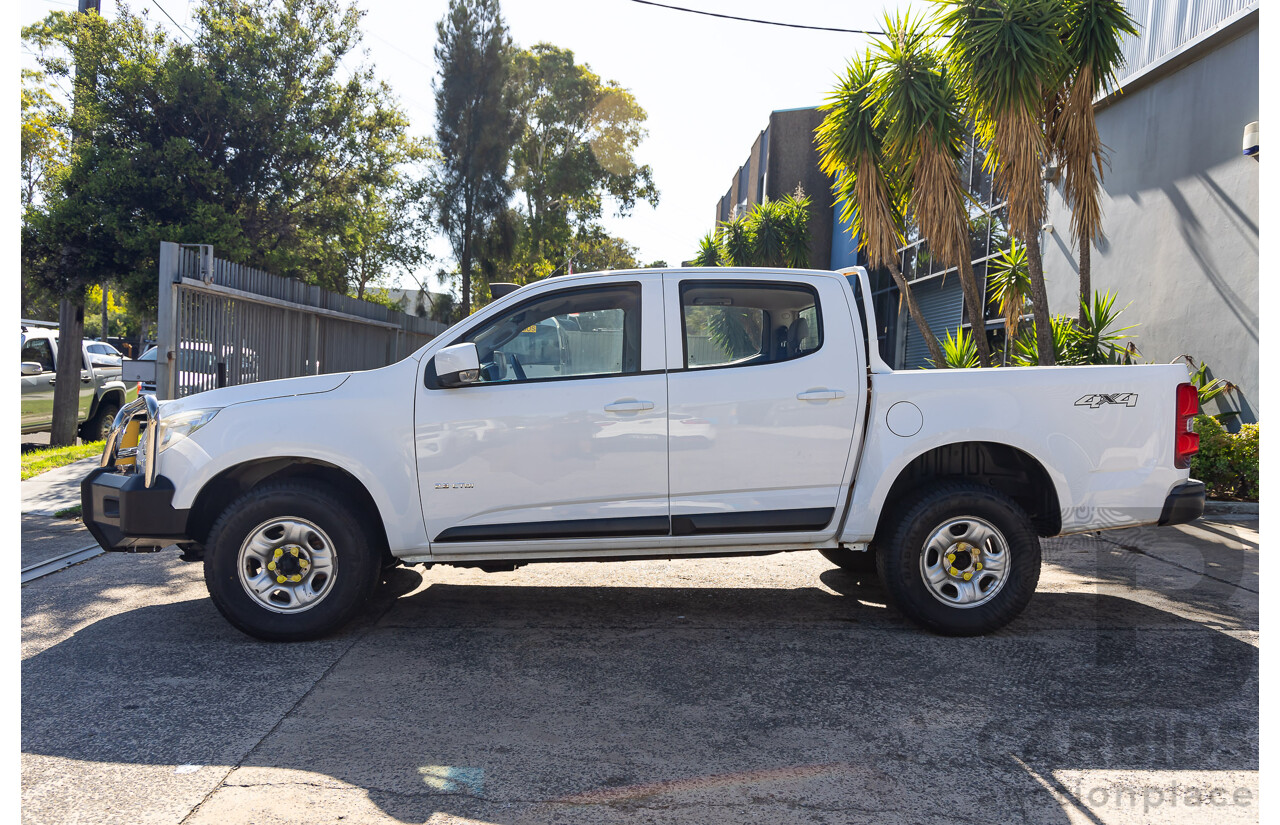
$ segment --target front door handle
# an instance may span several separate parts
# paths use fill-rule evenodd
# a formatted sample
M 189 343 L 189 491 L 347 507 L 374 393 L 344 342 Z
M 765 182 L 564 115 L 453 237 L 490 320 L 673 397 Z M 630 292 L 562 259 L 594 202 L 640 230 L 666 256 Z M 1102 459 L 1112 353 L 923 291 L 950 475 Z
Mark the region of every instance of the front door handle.
M 654 403 L 650 401 L 644 401 L 631 398 L 625 398 L 606 405 L 603 409 L 607 412 L 635 412 L 646 411 L 654 409 Z
M 800 400 L 809 401 L 817 401 L 836 400 L 845 397 L 845 392 L 841 390 L 819 388 L 798 393 L 796 397 Z
M 53 387 L 56 383 L 56 377 L 52 376 L 49 379 L 49 385 Z

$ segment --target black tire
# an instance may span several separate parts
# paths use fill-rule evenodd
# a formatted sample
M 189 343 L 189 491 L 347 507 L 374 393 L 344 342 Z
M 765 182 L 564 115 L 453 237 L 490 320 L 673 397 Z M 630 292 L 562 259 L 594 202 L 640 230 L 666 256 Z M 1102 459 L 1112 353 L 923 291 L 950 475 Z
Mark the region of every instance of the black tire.
M 876 554 L 871 550 L 859 552 L 845 548 L 819 549 L 820 554 L 832 563 L 852 574 L 859 575 L 876 574 Z
M 94 416 L 81 425 L 80 432 L 82 442 L 89 443 L 104 440 L 108 434 L 112 423 L 119 409 L 119 405 L 113 401 L 105 401 L 100 403 Z
M 890 603 L 917 624 L 933 632 L 950 636 L 968 636 L 984 634 L 1005 626 L 1022 612 L 1036 590 L 1041 568 L 1040 542 L 1027 515 L 1014 501 L 990 487 L 970 482 L 946 482 L 926 489 L 915 502 L 899 510 L 886 526 L 888 535 L 876 554 L 878 570 Z M 1007 549 L 1003 582 L 995 587 L 998 578 L 989 573 L 999 558 L 998 551 L 989 555 L 986 575 L 979 566 L 971 589 L 966 578 L 963 592 L 956 587 L 960 579 L 943 579 L 936 596 L 925 578 L 925 569 L 939 564 L 937 549 L 929 550 L 926 543 L 949 522 L 954 522 L 942 541 L 957 541 L 955 530 L 965 530 L 969 524 L 980 523 L 980 529 L 993 528 Z M 957 600 L 973 593 L 975 600 L 971 606 L 962 607 L 942 601 L 954 592 Z M 983 558 L 961 549 L 962 562 Z M 981 589 L 984 580 L 991 592 L 984 596 Z
M 365 606 L 380 580 L 382 552 L 361 527 L 358 516 L 342 498 L 326 486 L 302 481 L 288 481 L 256 487 L 231 503 L 213 525 L 205 548 L 204 575 L 213 604 L 232 625 L 249 635 L 268 641 L 301 641 L 321 638 L 344 626 Z M 240 553 L 252 534 L 269 535 L 273 528 L 258 532 L 276 519 L 299 525 L 314 545 L 303 549 L 304 554 L 325 547 L 331 575 L 320 581 L 321 565 L 317 562 L 304 584 L 322 592 L 310 606 L 301 606 L 302 600 L 288 594 L 303 590 L 287 583 L 264 597 L 251 595 L 241 577 L 241 563 L 263 575 L 268 575 L 256 560 Z M 281 598 L 274 610 L 261 602 L 273 601 L 272 595 Z M 285 549 L 302 545 L 278 538 Z

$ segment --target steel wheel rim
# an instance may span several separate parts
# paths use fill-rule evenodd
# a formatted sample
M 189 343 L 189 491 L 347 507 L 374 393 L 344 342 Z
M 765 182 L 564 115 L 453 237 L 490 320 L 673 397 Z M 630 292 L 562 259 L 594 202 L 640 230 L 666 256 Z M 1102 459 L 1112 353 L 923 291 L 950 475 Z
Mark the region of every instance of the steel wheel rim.
M 237 568 L 241 586 L 254 603 L 272 612 L 284 614 L 301 613 L 315 607 L 332 592 L 337 572 L 336 554 L 329 536 L 314 523 L 300 517 L 288 516 L 265 521 L 249 532 L 238 553 Z
M 925 542 L 920 555 L 920 573 L 927 590 L 938 601 L 948 606 L 961 609 L 975 608 L 987 603 L 1001 591 L 1008 579 L 1011 559 L 1007 542 L 1001 532 L 986 520 L 971 516 L 962 516 L 947 520 L 933 531 Z

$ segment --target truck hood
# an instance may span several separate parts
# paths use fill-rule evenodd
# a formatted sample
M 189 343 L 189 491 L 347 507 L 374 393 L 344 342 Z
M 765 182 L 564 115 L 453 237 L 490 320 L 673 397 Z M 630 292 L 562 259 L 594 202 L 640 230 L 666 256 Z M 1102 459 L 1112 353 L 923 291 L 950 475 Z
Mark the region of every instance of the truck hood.
M 164 413 L 170 414 L 192 409 L 221 408 L 243 403 L 278 398 L 325 393 L 335 390 L 348 380 L 351 373 L 331 374 L 299 377 L 259 382 L 211 390 L 171 401 L 161 402 Z

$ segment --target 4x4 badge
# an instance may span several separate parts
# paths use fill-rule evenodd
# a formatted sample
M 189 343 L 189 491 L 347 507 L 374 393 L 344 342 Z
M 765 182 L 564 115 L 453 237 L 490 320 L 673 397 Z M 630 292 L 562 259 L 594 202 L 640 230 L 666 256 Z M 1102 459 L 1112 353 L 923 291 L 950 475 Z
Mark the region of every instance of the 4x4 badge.
M 1075 402 L 1075 406 L 1086 406 L 1096 409 L 1105 404 L 1123 405 L 1129 407 L 1137 406 L 1138 394 L 1130 392 L 1109 394 L 1088 394 L 1083 396 Z

